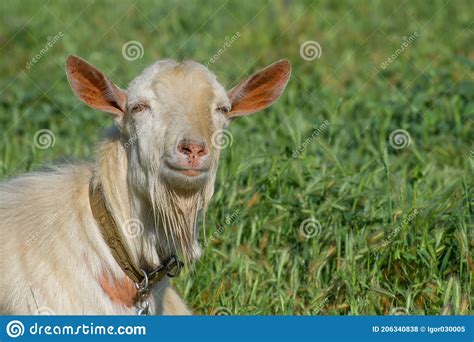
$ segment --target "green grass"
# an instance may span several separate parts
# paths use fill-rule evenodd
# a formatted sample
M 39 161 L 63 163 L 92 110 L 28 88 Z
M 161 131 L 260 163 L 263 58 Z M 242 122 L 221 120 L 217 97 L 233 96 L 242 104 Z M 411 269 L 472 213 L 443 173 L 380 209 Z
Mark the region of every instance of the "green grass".
M 269 314 L 473 314 L 474 299 L 473 229 L 474 225 L 474 137 L 473 26 L 472 5 L 467 1 L 356 2 L 344 5 L 333 1 L 215 2 L 184 1 L 177 4 L 170 1 L 128 3 L 79 1 L 66 4 L 56 1 L 42 3 L 33 0 L 0 4 L 0 90 L 0 176 L 5 178 L 26 172 L 49 162 L 93 158 L 93 149 L 103 128 L 112 123 L 107 116 L 81 105 L 70 90 L 63 69 L 68 54 L 79 54 L 106 72 L 122 88 L 146 66 L 158 58 L 194 59 L 205 64 L 237 31 L 241 35 L 210 67 L 225 85 L 231 86 L 247 74 L 278 59 L 289 58 L 294 70 L 287 90 L 275 106 L 252 117 L 236 120 L 232 125 L 233 145 L 223 151 L 215 195 L 207 215 L 207 244 L 201 261 L 174 282 L 196 313 Z M 122 45 L 133 39 L 145 46 L 143 58 L 131 62 L 122 57 Z M 300 45 L 309 39 L 320 43 L 322 50 L 321 58 L 306 62 L 300 55 Z M 55 145 L 45 150 L 34 148 L 33 139 L 36 131 L 49 128 L 55 135 Z M 399 128 L 409 132 L 410 145 L 398 150 L 389 145 L 390 133 Z M 28 70 L 27 63 L 59 32 L 64 36 Z M 418 37 L 398 54 L 397 49 L 416 31 Z M 317 230 L 307 239 L 300 231 L 303 224 Z M 398 55 L 385 69 L 382 65 L 393 53 Z M 296 159 L 292 151 L 300 149 Z

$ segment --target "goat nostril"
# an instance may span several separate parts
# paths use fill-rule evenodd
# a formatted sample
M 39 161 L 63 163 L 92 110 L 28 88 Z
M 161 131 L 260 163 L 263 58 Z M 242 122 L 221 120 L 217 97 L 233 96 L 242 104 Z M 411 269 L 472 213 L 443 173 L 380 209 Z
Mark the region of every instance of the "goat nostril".
M 188 155 L 192 154 L 192 150 L 189 147 L 185 146 L 179 146 L 179 151 L 183 153 L 184 154 Z
M 206 156 L 208 154 L 208 150 L 206 146 L 203 144 L 195 143 L 183 142 L 178 145 L 178 151 L 187 156 L 191 158 L 194 158 Z

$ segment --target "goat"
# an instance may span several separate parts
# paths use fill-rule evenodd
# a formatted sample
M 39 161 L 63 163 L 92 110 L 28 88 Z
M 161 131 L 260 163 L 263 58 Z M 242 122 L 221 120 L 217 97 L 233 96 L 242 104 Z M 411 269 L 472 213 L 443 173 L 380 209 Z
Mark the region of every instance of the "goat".
M 220 151 L 213 140 L 234 118 L 258 112 L 268 107 L 278 99 L 289 80 L 291 68 L 287 59 L 272 64 L 240 82 L 228 92 L 205 66 L 193 61 L 158 60 L 132 81 L 126 91 L 114 85 L 106 75 L 78 56 L 68 56 L 66 73 L 74 94 L 92 108 L 109 113 L 115 122 L 114 129 L 99 145 L 96 163 L 60 166 L 47 171 L 31 173 L 0 183 L 0 233 L 2 240 L 0 251 L 0 314 L 38 314 L 52 312 L 56 314 L 134 314 L 138 312 L 171 315 L 186 315 L 192 312 L 169 283 L 170 274 L 165 271 L 152 291 L 142 284 L 155 268 L 162 266 L 169 256 L 180 255 L 187 262 L 198 259 L 201 253 L 197 240 L 198 236 L 197 218 L 200 211 L 204 214 L 213 193 Z M 141 281 L 132 278 L 118 258 L 114 243 L 107 240 L 102 225 L 94 211 L 101 202 L 108 219 L 130 260 L 143 274 Z M 97 192 L 98 204 L 91 199 Z

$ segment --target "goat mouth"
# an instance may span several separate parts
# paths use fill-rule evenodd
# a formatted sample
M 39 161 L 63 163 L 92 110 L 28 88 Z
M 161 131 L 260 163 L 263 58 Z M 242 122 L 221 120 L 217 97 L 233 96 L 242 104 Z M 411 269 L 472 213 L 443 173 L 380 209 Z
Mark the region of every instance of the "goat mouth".
M 186 169 L 182 170 L 174 170 L 180 173 L 190 177 L 194 177 L 199 175 L 203 172 L 202 171 L 191 169 Z
M 166 163 L 166 167 L 173 172 L 176 173 L 189 177 L 196 177 L 207 174 L 208 169 L 207 169 L 187 168 L 174 166 L 169 164 L 170 163 Z

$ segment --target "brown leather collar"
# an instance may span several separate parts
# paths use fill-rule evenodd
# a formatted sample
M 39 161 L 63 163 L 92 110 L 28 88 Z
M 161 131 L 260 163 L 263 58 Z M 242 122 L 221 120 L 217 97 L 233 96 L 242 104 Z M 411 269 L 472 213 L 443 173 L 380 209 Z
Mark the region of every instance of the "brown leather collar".
M 99 226 L 105 241 L 111 250 L 113 257 L 120 266 L 125 274 L 135 283 L 140 291 L 147 291 L 152 288 L 167 275 L 170 277 L 176 277 L 184 264 L 173 255 L 166 259 L 164 263 L 148 273 L 134 264 L 129 251 L 124 242 L 115 221 L 107 207 L 101 185 L 94 187 L 91 180 L 89 186 L 89 199 L 90 205 L 93 215 Z

